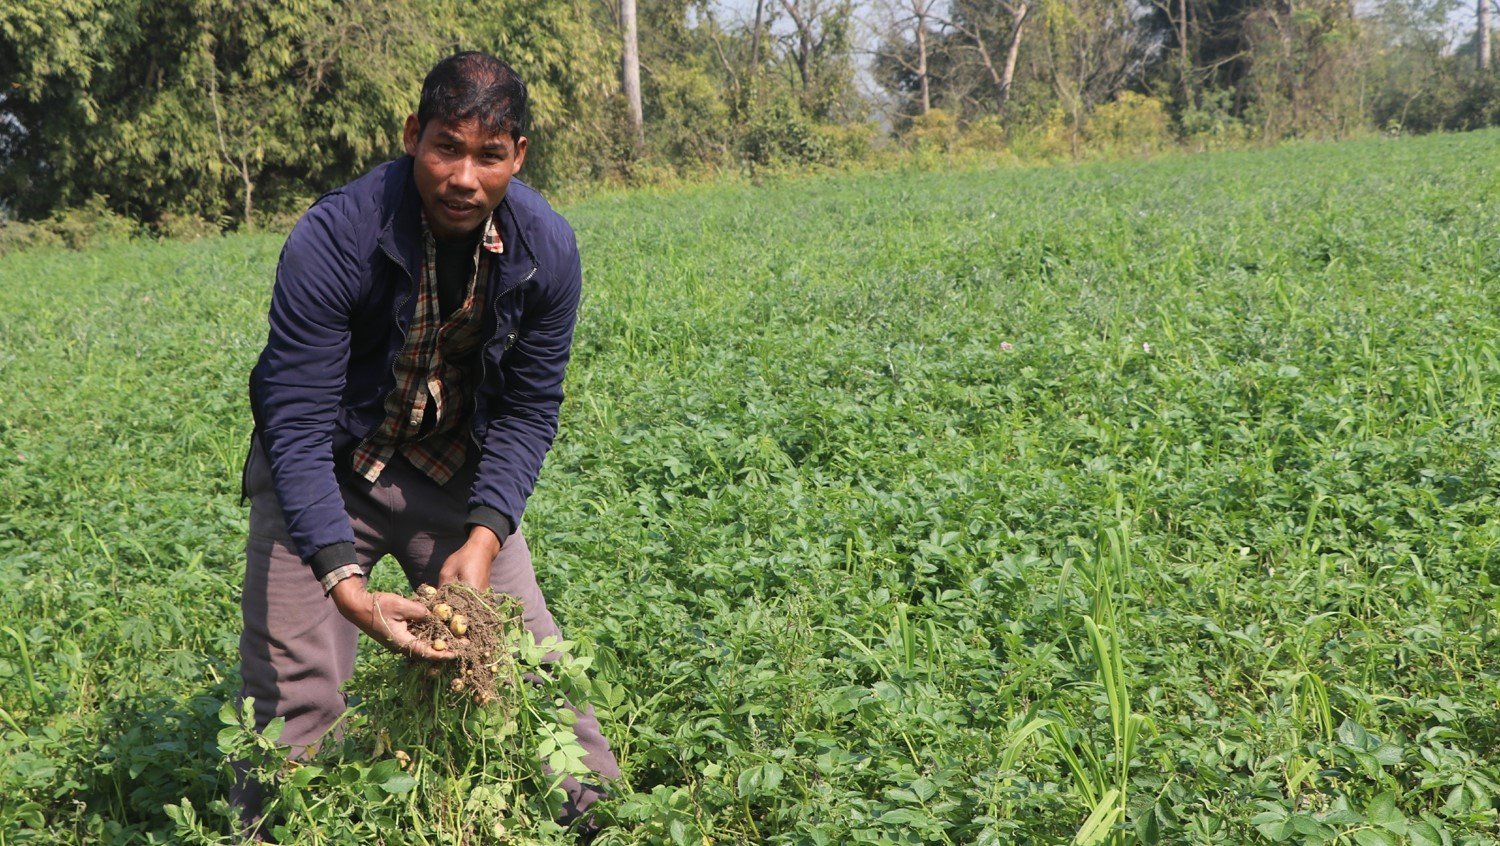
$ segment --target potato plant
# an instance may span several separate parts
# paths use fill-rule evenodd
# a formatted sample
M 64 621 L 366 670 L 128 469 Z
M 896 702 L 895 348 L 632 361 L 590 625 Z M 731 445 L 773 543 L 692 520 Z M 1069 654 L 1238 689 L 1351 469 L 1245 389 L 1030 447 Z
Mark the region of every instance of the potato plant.
M 455 647 L 456 660 L 438 663 L 381 656 L 367 663 L 348 688 L 356 698 L 348 715 L 312 754 L 293 758 L 277 743 L 279 720 L 260 733 L 253 731 L 250 706 L 223 705 L 218 745 L 228 760 L 248 760 L 257 779 L 274 786 L 265 809 L 267 830 L 280 842 L 525 843 L 571 842 L 566 831 L 553 822 L 565 798 L 557 783 L 565 776 L 588 777 L 581 748 L 569 729 L 575 718 L 569 707 L 592 705 L 592 688 L 585 671 L 590 661 L 571 654 L 572 644 L 549 639 L 538 645 L 520 626 L 515 603 L 495 600 L 465 587 L 447 588 L 417 597 L 469 609 L 477 621 L 467 636 L 470 644 Z M 233 843 L 231 809 L 216 801 L 204 817 L 188 802 L 170 809 L 181 839 L 202 843 Z
M 429 678 L 445 680 L 453 693 L 466 692 L 479 706 L 490 704 L 504 693 L 501 686 L 511 684 L 511 672 L 517 658 L 507 646 L 507 638 L 514 639 L 522 625 L 520 605 L 508 597 L 497 597 L 489 592 L 480 593 L 465 585 L 451 584 L 440 589 L 427 585 L 419 586 L 414 598 L 428 607 L 432 616 L 411 625 L 411 633 L 437 651 L 449 655 L 449 659 L 429 663 L 425 671 Z
M 578 230 L 586 284 L 559 437 L 523 519 L 541 583 L 574 649 L 539 685 L 511 683 L 489 707 L 398 658 L 364 650 L 345 736 L 299 767 L 220 710 L 234 699 L 245 512 L 236 495 L 249 426 L 243 379 L 260 347 L 280 233 L 0 258 L 0 753 L 0 843 L 135 844 L 223 838 L 224 753 L 258 743 L 278 781 L 287 843 L 367 842 L 378 825 L 388 844 L 496 841 L 495 820 L 510 840 L 550 839 L 543 757 L 571 767 L 558 697 L 597 703 L 626 775 L 598 844 L 1293 844 L 1489 846 L 1498 842 L 1500 778 L 1500 451 L 1500 133 L 1489 131 L 1046 168 L 850 174 L 592 197 L 563 209 Z M 380 590 L 408 589 L 388 562 L 375 572 Z M 571 669 L 590 660 L 587 696 Z

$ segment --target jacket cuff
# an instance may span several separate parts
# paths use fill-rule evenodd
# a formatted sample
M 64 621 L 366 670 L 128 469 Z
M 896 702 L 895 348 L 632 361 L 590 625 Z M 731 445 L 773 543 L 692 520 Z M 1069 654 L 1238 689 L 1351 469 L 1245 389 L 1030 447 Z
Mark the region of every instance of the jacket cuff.
M 479 525 L 492 530 L 502 543 L 514 532 L 514 527 L 510 520 L 496 509 L 483 505 L 472 508 L 466 521 L 466 526 Z
M 312 570 L 314 577 L 320 580 L 329 573 L 341 566 L 357 563 L 356 557 L 355 546 L 352 542 L 339 542 L 319 549 L 307 562 Z

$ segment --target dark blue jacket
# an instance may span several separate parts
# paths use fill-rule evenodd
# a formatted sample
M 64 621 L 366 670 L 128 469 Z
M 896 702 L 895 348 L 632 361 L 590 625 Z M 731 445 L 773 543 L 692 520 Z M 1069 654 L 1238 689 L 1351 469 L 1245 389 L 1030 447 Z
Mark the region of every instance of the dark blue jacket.
M 294 549 L 320 574 L 353 560 L 353 535 L 335 474 L 347 473 L 348 454 L 384 419 L 384 401 L 394 386 L 393 366 L 414 315 L 421 262 L 420 201 L 412 176 L 412 159 L 403 156 L 318 199 L 295 225 L 281 253 L 270 310 L 268 341 L 250 377 L 250 402 Z M 513 179 L 497 214 L 505 251 L 491 262 L 479 381 L 470 428 L 481 459 L 469 501 L 469 522 L 490 526 L 503 538 L 518 524 L 554 436 L 580 292 L 581 272 L 575 237 L 569 225 L 530 187 Z

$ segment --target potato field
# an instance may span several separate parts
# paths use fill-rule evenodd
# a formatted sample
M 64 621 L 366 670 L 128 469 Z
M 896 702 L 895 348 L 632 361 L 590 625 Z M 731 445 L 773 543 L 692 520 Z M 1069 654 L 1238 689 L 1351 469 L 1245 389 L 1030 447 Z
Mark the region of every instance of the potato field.
M 266 335 L 265 309 L 284 232 L 8 255 L 0 268 L 0 844 L 229 843 L 226 753 L 246 754 L 280 775 L 283 844 L 569 842 L 549 821 L 548 775 L 578 765 L 559 700 L 594 702 L 624 768 L 597 844 L 1320 844 L 1470 846 L 1500 843 L 1500 132 L 1492 131 L 1049 168 L 828 175 L 596 197 L 562 209 L 580 234 L 586 285 L 559 436 L 524 520 L 541 581 L 571 647 L 542 684 L 499 679 L 500 702 L 483 705 L 364 643 L 345 744 L 298 763 L 244 727 L 234 704 L 246 510 L 237 493 L 250 429 L 246 377 Z M 516 680 L 546 649 L 516 642 Z M 393 561 L 374 584 L 409 594 Z

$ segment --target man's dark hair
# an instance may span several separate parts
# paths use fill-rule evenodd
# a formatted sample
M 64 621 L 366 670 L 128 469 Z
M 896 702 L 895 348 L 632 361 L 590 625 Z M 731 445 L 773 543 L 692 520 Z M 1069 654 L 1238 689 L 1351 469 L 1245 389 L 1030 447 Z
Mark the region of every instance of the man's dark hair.
M 528 115 L 528 99 L 526 86 L 508 64 L 483 52 L 469 51 L 450 56 L 434 66 L 424 80 L 417 114 L 420 132 L 424 132 L 429 121 L 436 118 L 453 123 L 475 118 L 485 131 L 491 133 L 509 132 L 514 142 L 525 132 Z

